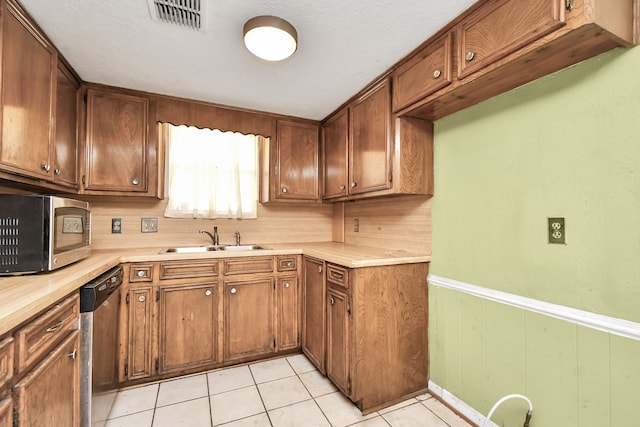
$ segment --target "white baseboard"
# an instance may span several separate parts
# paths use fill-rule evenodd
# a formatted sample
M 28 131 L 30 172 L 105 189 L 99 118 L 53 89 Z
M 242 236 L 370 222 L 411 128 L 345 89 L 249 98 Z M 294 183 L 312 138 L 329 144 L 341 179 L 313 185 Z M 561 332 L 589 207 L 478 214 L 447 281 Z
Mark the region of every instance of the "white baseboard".
M 429 379 L 428 387 L 429 391 L 450 406 L 460 414 L 464 416 L 478 426 L 482 426 L 485 421 L 486 415 L 482 414 L 454 395 L 441 387 L 437 384 L 430 380 Z M 486 425 L 489 427 L 501 427 L 489 420 Z
M 477 297 L 505 304 L 563 320 L 616 335 L 640 341 L 640 323 L 630 321 L 551 303 L 504 292 L 429 274 L 427 281 L 431 284 L 473 295 Z

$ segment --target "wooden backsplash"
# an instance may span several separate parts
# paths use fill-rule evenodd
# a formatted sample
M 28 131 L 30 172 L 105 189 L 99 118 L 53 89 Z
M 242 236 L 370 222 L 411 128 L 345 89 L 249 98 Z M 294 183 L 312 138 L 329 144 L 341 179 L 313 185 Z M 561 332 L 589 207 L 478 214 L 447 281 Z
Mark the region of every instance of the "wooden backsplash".
M 221 244 L 235 244 L 234 231 L 240 231 L 243 243 L 251 244 L 293 242 L 331 241 L 332 231 L 332 208 L 330 204 L 308 204 L 258 205 L 258 219 L 248 220 L 219 219 L 215 220 L 197 219 L 176 219 L 163 217 L 166 201 L 148 200 L 138 199 L 109 201 L 95 197 L 87 200 L 91 203 L 92 213 L 92 248 L 98 249 L 133 248 L 190 245 L 204 245 L 212 242 L 208 236 L 197 233 L 200 228 L 213 233 L 213 227 L 217 225 Z M 141 221 L 143 217 L 158 217 L 158 233 L 141 233 Z M 111 234 L 111 218 L 122 218 L 122 234 Z
M 424 196 L 395 196 L 397 197 L 379 198 L 345 203 L 345 230 L 344 237 L 346 243 L 361 244 L 367 246 L 414 251 L 431 254 L 431 199 Z M 359 232 L 354 231 L 354 219 L 359 220 Z

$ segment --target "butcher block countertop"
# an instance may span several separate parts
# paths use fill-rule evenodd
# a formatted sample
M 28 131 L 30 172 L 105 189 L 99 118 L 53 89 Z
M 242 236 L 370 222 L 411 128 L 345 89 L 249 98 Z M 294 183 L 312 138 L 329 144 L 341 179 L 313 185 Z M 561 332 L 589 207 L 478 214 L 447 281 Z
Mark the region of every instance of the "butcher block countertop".
M 351 268 L 426 262 L 430 262 L 430 256 L 412 252 L 375 248 L 343 243 L 323 242 L 324 243 L 263 244 L 270 249 L 251 251 L 215 251 L 203 253 L 165 253 L 163 248 L 151 248 L 93 251 L 91 256 L 74 264 L 53 272 L 33 275 L 0 277 L 0 337 L 4 334 L 71 293 L 109 269 L 121 263 L 164 261 L 190 259 L 217 258 L 302 254 Z

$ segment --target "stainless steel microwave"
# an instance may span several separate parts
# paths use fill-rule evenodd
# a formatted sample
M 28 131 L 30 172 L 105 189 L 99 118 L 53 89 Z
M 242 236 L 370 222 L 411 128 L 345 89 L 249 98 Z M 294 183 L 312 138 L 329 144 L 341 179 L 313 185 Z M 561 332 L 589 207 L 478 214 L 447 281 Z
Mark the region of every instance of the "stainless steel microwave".
M 55 196 L 41 195 L 24 195 L 0 194 L 0 275 L 24 274 L 51 271 L 67 265 L 86 257 L 90 254 L 91 236 L 91 216 L 89 203 Z

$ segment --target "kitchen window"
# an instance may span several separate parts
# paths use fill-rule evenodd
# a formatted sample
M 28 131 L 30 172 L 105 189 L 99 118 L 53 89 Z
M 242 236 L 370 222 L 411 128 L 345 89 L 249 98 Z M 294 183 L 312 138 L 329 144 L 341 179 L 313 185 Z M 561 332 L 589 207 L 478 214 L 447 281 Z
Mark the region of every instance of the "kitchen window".
M 168 165 L 168 201 L 164 217 L 183 218 L 224 218 L 253 219 L 257 218 L 258 181 L 258 157 L 259 145 L 264 138 L 256 135 L 246 135 L 241 133 L 164 124 L 164 134 L 167 141 Z

